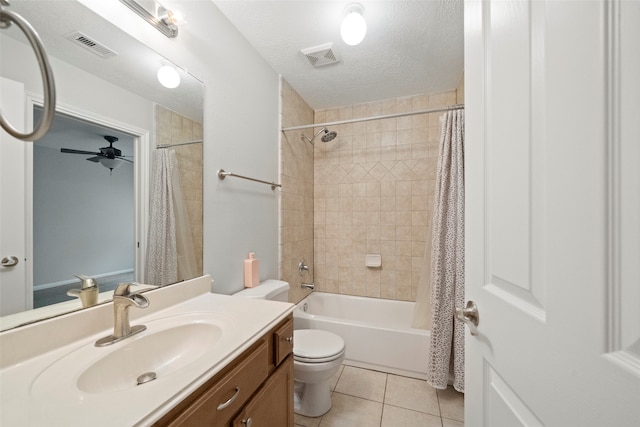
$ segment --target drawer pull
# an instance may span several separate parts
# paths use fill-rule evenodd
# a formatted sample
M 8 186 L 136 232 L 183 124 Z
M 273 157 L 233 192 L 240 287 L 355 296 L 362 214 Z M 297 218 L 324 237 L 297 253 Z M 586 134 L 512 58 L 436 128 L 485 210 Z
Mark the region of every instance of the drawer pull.
M 217 406 L 217 410 L 220 411 L 226 408 L 233 403 L 238 396 L 240 391 L 240 387 L 236 387 L 234 395 L 228 400 L 226 402 L 222 403 Z
M 242 424 L 246 426 L 247 427 L 251 427 L 252 423 L 252 418 L 248 418 L 248 419 L 245 420 L 245 419 L 242 420 Z
M 291 337 L 287 337 L 285 340 L 289 343 L 293 343 L 293 336 L 289 336 Z

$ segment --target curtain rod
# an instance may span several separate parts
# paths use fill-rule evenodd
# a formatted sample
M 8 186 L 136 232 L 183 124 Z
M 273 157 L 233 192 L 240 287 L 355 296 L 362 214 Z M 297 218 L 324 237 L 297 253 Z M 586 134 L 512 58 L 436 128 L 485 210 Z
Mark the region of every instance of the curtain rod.
M 282 132 L 294 130 L 298 130 L 318 127 L 333 126 L 361 122 L 400 117 L 424 114 L 447 111 L 451 110 L 464 109 L 464 104 L 459 104 L 450 106 L 433 109 L 410 112 L 391 114 L 387 115 L 373 116 L 364 118 L 350 119 L 346 120 L 322 123 L 307 125 L 290 127 L 281 129 Z
M 187 142 L 183 143 L 169 144 L 159 145 L 155 147 L 158 149 L 163 149 L 171 147 L 187 145 L 195 144 L 204 142 L 201 140 L 197 140 L 195 141 Z

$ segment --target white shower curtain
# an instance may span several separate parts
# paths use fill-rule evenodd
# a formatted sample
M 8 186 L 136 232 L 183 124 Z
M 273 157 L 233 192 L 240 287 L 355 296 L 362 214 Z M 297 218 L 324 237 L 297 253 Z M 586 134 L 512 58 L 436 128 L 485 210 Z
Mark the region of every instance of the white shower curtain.
M 155 151 L 150 189 L 150 202 L 149 227 L 145 276 L 145 283 L 162 286 L 196 276 L 195 256 L 193 249 L 192 238 L 184 205 L 177 161 L 174 150 L 160 149 Z
M 456 319 L 454 313 L 456 307 L 464 307 L 464 283 L 464 110 L 452 110 L 440 117 L 441 127 L 440 149 L 438 162 L 432 230 L 431 287 L 432 321 L 431 337 L 427 370 L 427 382 L 435 388 L 444 389 L 451 378 L 455 390 L 464 392 L 464 323 Z

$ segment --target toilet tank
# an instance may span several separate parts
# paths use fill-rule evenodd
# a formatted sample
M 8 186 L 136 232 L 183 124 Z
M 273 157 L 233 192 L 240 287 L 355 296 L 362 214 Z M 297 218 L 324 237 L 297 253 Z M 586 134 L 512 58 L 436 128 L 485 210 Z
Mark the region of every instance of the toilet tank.
M 288 282 L 279 280 L 271 279 L 259 283 L 257 286 L 250 288 L 246 288 L 233 295 L 248 298 L 263 299 L 288 302 L 288 292 L 290 287 Z

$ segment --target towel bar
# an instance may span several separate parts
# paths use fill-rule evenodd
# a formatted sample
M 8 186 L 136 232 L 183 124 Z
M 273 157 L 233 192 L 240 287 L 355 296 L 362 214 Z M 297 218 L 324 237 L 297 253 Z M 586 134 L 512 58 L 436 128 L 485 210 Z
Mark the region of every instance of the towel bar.
M 224 180 L 227 176 L 230 176 L 244 179 L 252 181 L 266 184 L 271 186 L 271 189 L 274 190 L 278 187 L 282 187 L 282 185 L 271 182 L 266 181 L 248 177 L 241 175 L 236 174 L 229 172 L 227 172 L 223 169 L 217 170 L 217 174 L 220 180 Z

